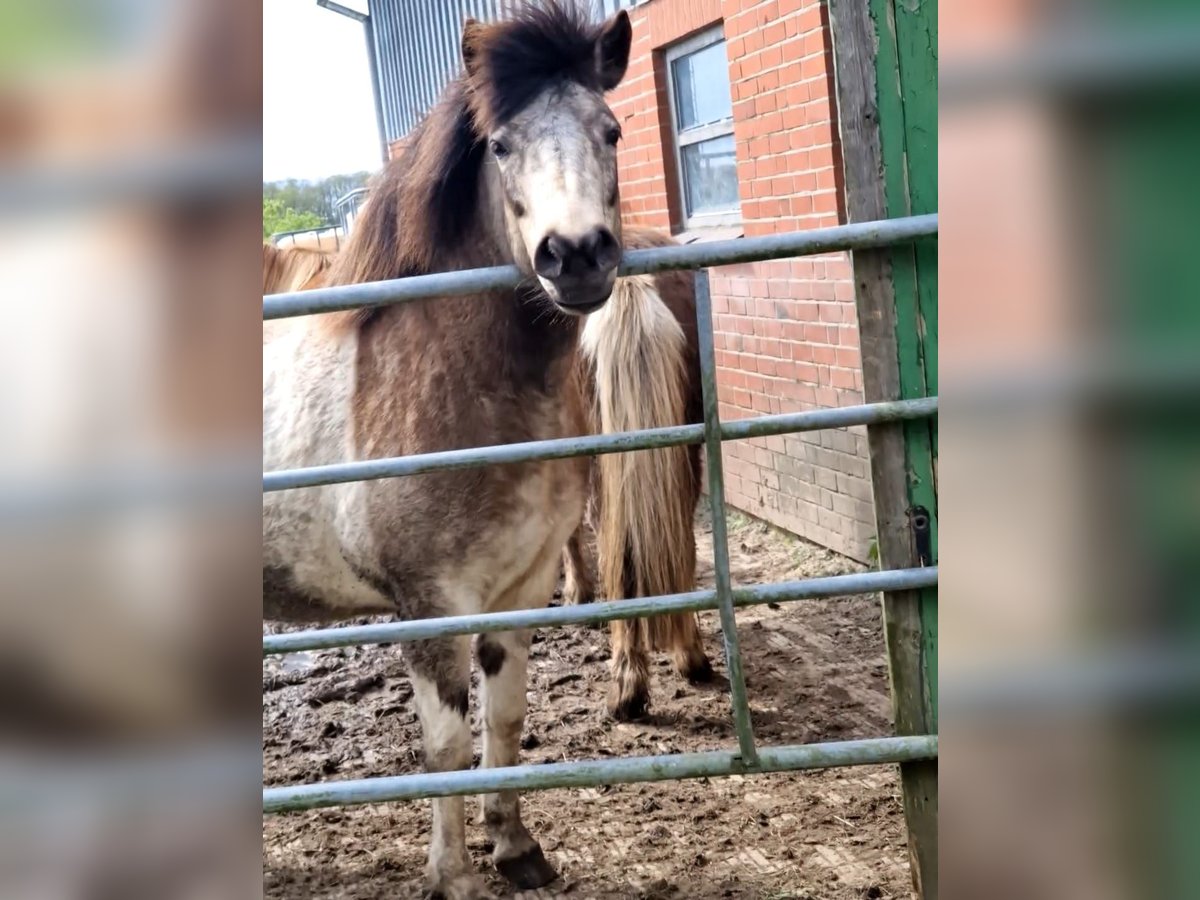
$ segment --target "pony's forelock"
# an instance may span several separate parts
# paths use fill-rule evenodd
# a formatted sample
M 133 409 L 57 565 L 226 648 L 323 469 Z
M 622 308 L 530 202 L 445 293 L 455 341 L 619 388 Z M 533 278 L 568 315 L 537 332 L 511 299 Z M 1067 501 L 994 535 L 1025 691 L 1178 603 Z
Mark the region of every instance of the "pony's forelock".
M 599 92 L 603 90 L 595 59 L 596 44 L 604 26 L 592 21 L 588 6 L 568 0 L 548 0 L 540 4 L 523 7 L 513 17 L 494 24 L 477 28 L 466 40 L 474 61 L 465 76 L 469 101 L 477 129 L 483 134 L 511 119 L 543 92 L 554 85 L 572 82 Z

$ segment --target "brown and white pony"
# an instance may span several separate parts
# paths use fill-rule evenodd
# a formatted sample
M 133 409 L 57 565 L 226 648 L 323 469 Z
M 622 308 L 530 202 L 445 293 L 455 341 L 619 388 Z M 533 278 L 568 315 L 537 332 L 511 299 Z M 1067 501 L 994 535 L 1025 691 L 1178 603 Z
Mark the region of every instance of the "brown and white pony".
M 402 157 L 386 168 L 368 207 L 329 273 L 329 284 L 346 284 L 498 264 L 515 264 L 530 276 L 522 286 L 483 297 L 453 297 L 295 320 L 264 343 L 264 469 L 274 469 L 578 435 L 587 431 L 575 356 L 585 315 L 600 309 L 613 291 L 621 250 L 616 158 L 620 129 L 602 96 L 624 77 L 632 38 L 625 12 L 596 27 L 573 8 L 551 2 L 490 26 L 468 20 L 463 33 L 463 69 L 412 136 Z M 409 619 L 521 608 L 546 603 L 553 593 L 561 551 L 582 520 L 588 475 L 587 459 L 568 459 L 451 471 L 266 494 L 263 512 L 263 615 L 294 620 L 394 613 Z M 472 639 L 453 635 L 405 645 L 429 771 L 464 769 L 472 762 L 469 706 Z M 516 764 L 526 705 L 528 631 L 480 635 L 474 650 L 481 669 L 484 767 Z M 557 877 L 521 820 L 517 791 L 485 795 L 482 807 L 497 870 L 520 888 L 536 888 Z M 463 798 L 435 798 L 427 873 L 432 890 L 451 900 L 488 896 L 466 853 Z
M 606 307 L 587 318 L 580 349 L 581 379 L 590 433 L 597 434 L 692 423 L 702 419 L 693 281 L 688 274 L 667 273 L 618 279 Z M 616 599 L 693 591 L 696 553 L 692 520 L 699 493 L 700 449 L 694 446 L 598 457 L 589 486 L 588 518 L 598 540 L 602 597 Z M 612 682 L 608 704 L 612 716 L 625 721 L 643 716 L 649 704 L 649 652 L 669 651 L 677 671 L 693 683 L 708 682 L 713 675 L 693 613 L 610 622 Z M 311 289 L 324 285 L 334 252 L 264 245 L 264 294 Z M 596 596 L 586 530 L 583 525 L 573 533 L 564 552 L 565 602 L 588 603 Z M 651 230 L 625 227 L 624 243 L 633 249 L 669 245 L 671 239 Z

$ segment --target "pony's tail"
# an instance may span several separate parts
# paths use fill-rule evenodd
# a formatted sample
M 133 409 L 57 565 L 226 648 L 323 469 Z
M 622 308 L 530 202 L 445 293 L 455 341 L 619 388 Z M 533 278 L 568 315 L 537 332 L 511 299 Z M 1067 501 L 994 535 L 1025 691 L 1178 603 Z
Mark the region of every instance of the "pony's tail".
M 605 455 L 597 457 L 595 525 L 601 593 L 607 600 L 693 591 L 696 557 L 693 519 L 699 488 L 687 445 L 666 448 Z M 592 433 L 606 433 L 685 424 L 689 381 L 684 330 L 660 296 L 653 275 L 619 278 L 608 304 L 589 317 L 583 331 L 582 348 L 592 382 Z M 704 654 L 694 612 L 612 623 L 615 654 L 625 641 L 636 656 L 648 649 L 671 651 L 678 670 L 691 680 L 708 680 L 712 671 Z

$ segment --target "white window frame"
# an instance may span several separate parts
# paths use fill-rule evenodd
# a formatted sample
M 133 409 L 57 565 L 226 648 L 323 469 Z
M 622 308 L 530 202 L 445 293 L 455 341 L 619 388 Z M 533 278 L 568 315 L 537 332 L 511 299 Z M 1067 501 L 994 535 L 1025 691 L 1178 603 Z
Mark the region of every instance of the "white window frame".
M 727 210 L 689 214 L 686 178 L 681 148 L 710 139 L 734 134 L 733 118 L 681 131 L 678 119 L 676 86 L 674 75 L 674 64 L 677 60 L 725 40 L 723 26 L 717 25 L 667 48 L 664 57 L 667 81 L 668 103 L 672 128 L 672 147 L 675 163 L 677 188 L 682 218 L 681 225 L 684 230 L 717 227 L 729 227 L 741 224 L 742 218 L 740 195 L 736 206 Z M 725 74 L 728 82 L 728 67 Z
M 600 0 L 599 5 L 601 15 L 605 17 L 611 16 L 621 9 L 632 9 L 651 1 L 649 0 Z

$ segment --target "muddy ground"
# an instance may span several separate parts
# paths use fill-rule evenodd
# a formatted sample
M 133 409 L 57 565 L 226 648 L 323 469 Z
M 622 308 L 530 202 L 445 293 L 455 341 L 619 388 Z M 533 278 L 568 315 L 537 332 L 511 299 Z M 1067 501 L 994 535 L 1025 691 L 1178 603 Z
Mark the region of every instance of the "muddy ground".
M 550 888 L 516 897 L 781 900 L 909 897 L 910 883 L 896 768 L 877 766 L 820 772 L 534 792 L 524 798 L 524 820 L 563 877 Z M 756 733 L 761 744 L 787 744 L 890 735 L 890 706 L 877 600 L 860 596 L 740 610 L 738 620 Z M 264 662 L 263 727 L 264 781 L 270 785 L 399 774 L 420 771 L 420 737 L 408 682 L 396 647 L 365 647 L 296 655 Z M 691 687 L 672 673 L 665 659 L 657 661 L 651 718 L 638 724 L 614 724 L 605 714 L 607 632 L 590 628 L 542 630 L 533 647 L 530 669 L 532 691 L 523 762 L 543 762 L 729 748 L 735 744 L 726 692 L 719 688 Z M 277 815 L 264 818 L 264 894 L 276 898 L 419 898 L 429 820 L 429 800 Z M 856 563 L 736 515 L 730 525 L 734 583 L 748 584 L 857 571 Z M 467 825 L 471 856 L 499 896 L 514 896 L 491 867 L 483 826 Z M 716 612 L 701 615 L 708 653 L 720 673 L 725 667 Z M 701 585 L 712 586 L 710 532 L 702 518 L 698 524 Z

